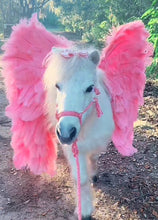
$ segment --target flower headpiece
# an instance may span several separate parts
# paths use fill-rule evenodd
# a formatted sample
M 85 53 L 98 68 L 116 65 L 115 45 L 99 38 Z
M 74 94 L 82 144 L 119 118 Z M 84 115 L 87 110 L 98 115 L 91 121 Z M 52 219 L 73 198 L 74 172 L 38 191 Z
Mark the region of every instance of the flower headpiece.
M 54 48 L 53 46 L 52 51 L 54 53 L 58 53 L 63 57 L 68 59 L 73 57 L 76 56 L 80 57 L 87 58 L 89 57 L 89 53 L 85 51 L 80 51 L 69 49 L 64 49 L 62 50 L 58 48 Z

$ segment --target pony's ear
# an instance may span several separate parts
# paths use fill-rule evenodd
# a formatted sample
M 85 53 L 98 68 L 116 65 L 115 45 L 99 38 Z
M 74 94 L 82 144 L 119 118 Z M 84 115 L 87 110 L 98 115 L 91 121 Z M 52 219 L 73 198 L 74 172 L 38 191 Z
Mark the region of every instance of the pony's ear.
M 96 66 L 99 62 L 100 58 L 99 52 L 98 51 L 94 51 L 89 55 L 89 58 Z

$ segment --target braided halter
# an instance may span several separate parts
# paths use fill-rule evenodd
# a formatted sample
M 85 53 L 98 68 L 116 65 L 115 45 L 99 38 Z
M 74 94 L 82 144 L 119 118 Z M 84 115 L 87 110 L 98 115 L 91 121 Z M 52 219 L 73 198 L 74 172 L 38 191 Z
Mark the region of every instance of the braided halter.
M 79 119 L 80 123 L 81 126 L 82 124 L 82 120 L 84 113 L 85 113 L 94 105 L 95 105 L 98 118 L 99 116 L 100 118 L 103 113 L 101 109 L 99 104 L 98 99 L 99 98 L 95 97 L 90 104 L 86 107 L 84 111 L 80 113 L 73 111 L 65 111 L 60 113 L 56 113 L 56 117 L 58 121 L 61 117 L 70 116 L 77 117 Z M 80 171 L 79 156 L 78 158 L 79 152 L 77 142 L 77 140 L 75 140 L 75 141 L 72 145 L 72 150 L 73 154 L 76 159 L 77 171 L 77 185 L 78 203 L 78 219 L 81 220 L 81 192 L 80 175 Z M 96 96 L 100 94 L 100 91 L 96 88 L 94 89 Z
M 65 111 L 60 113 L 56 113 L 56 117 L 58 121 L 61 117 L 67 116 L 71 116 L 76 117 L 79 119 L 80 123 L 81 126 L 82 124 L 82 120 L 83 114 L 87 112 L 91 107 L 94 103 L 95 105 L 97 113 L 97 116 L 100 117 L 101 117 L 102 113 L 103 114 L 100 107 L 98 100 L 99 99 L 95 97 L 91 103 L 86 107 L 84 111 L 80 113 L 73 111 Z M 94 90 L 96 95 L 99 95 L 100 93 L 100 92 L 96 87 Z

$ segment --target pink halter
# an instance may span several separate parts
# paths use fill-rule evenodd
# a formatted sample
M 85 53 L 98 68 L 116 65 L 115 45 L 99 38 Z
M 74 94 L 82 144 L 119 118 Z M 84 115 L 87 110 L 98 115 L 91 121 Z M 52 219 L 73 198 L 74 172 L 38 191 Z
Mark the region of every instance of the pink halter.
M 95 105 L 97 113 L 97 116 L 100 117 L 102 117 L 100 116 L 104 113 L 101 110 L 98 100 L 99 99 L 95 97 L 91 103 L 86 107 L 84 111 L 80 113 L 73 111 L 65 111 L 60 113 L 56 113 L 56 117 L 58 121 L 61 117 L 67 116 L 71 116 L 76 117 L 79 119 L 80 123 L 81 126 L 82 124 L 82 118 L 83 114 L 87 112 L 91 107 L 94 103 Z M 99 95 L 100 93 L 100 92 L 96 87 L 94 90 L 96 95 Z
M 103 113 L 100 107 L 98 100 L 99 99 L 95 97 L 90 104 L 86 107 L 84 111 L 80 113 L 73 111 L 65 111 L 60 113 L 56 113 L 56 117 L 58 121 L 61 117 L 67 116 L 71 116 L 76 117 L 79 119 L 80 123 L 81 126 L 82 124 L 82 120 L 83 114 L 87 112 L 91 107 L 94 103 L 95 105 L 98 118 L 99 116 L 100 118 Z M 77 140 L 73 143 L 72 147 L 72 151 L 76 159 L 77 171 L 77 185 L 78 203 L 78 219 L 81 220 L 81 193 L 80 176 L 80 169 L 79 158 L 78 156 L 79 152 L 77 144 Z M 96 95 L 99 95 L 100 93 L 100 92 L 96 87 L 94 90 Z

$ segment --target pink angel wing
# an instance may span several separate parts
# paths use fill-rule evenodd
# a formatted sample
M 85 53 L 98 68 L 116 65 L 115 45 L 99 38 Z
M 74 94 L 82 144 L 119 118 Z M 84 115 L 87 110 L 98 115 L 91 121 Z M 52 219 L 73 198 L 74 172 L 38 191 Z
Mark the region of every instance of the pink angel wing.
M 139 106 L 143 105 L 143 93 L 145 85 L 146 77 L 145 75 L 146 67 L 151 64 L 152 60 L 153 48 L 151 44 L 147 42 L 149 34 L 145 29 L 144 24 L 140 21 L 137 21 L 124 25 L 117 29 L 113 30 L 112 34 L 107 38 L 107 47 L 103 50 L 101 60 L 99 67 L 105 74 L 105 84 L 109 91 L 112 98 L 112 103 L 113 115 L 115 123 L 115 130 L 112 139 L 114 144 L 120 153 L 125 156 L 130 156 L 134 154 L 137 150 L 132 146 L 133 140 L 133 127 L 134 123 L 137 119 Z
M 50 51 L 53 46 L 66 48 L 71 46 L 71 42 L 62 37 L 57 36 L 50 33 L 39 23 L 35 14 L 30 21 L 24 20 L 19 24 L 13 28 L 13 32 L 9 40 L 3 47 L 5 51 L 3 58 L 3 74 L 5 81 L 7 93 L 7 97 L 9 101 L 9 105 L 6 110 L 6 115 L 12 119 L 12 139 L 11 144 L 14 150 L 14 163 L 16 168 L 20 169 L 28 166 L 32 172 L 36 174 L 49 173 L 52 177 L 55 173 L 56 167 L 56 147 L 54 142 L 53 131 L 49 130 L 47 119 L 44 109 L 45 98 L 45 94 L 43 82 L 43 75 L 45 71 L 45 68 L 42 64 L 43 60 Z

